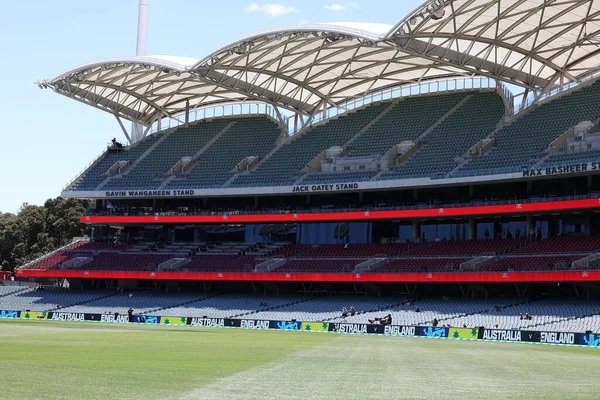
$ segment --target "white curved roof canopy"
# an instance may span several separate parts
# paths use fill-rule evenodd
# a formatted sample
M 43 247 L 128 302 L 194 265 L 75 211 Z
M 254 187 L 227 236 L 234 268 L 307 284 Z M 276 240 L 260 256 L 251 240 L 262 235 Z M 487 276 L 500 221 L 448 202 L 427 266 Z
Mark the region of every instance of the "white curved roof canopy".
M 600 0 L 429 0 L 393 27 L 381 24 L 348 23 L 296 25 L 259 32 L 227 44 L 200 60 L 175 57 L 135 57 L 107 59 L 79 66 L 52 79 L 38 82 L 43 87 L 51 87 L 57 92 L 147 126 L 160 118 L 172 117 L 185 111 L 188 101 L 190 109 L 232 102 L 261 101 L 305 115 L 312 115 L 325 108 L 379 90 L 419 81 L 456 76 L 484 75 L 538 91 L 554 85 L 576 80 L 600 67 L 600 41 L 594 38 L 600 31 Z
M 403 50 L 426 58 L 440 60 L 449 65 L 456 65 L 467 71 L 475 71 L 531 89 L 546 88 L 574 81 L 600 68 L 600 1 L 596 0 L 431 0 L 425 2 L 396 25 L 386 38 L 394 42 Z

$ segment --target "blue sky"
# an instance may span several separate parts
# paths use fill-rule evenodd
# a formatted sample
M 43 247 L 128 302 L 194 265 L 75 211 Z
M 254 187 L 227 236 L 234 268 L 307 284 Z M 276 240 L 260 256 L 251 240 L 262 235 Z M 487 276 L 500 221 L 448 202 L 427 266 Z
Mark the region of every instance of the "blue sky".
M 0 46 L 3 60 L 0 64 L 0 80 L 2 92 L 0 99 L 0 212 L 15 212 L 23 202 L 41 205 L 47 198 L 58 196 L 62 188 L 104 150 L 107 141 L 116 136 L 124 138 L 112 115 L 58 95 L 48 90 L 40 90 L 33 82 L 38 79 L 52 77 L 78 64 L 105 57 L 135 55 L 137 23 L 138 0 L 106 0 L 98 1 L 65 0 L 43 1 L 6 1 L 1 5 L 3 18 L 0 28 Z M 382 1 L 355 0 L 351 2 L 321 0 L 272 0 L 265 2 L 232 0 L 221 2 L 201 0 L 149 0 L 148 55 L 169 55 L 199 58 L 223 44 L 258 30 L 288 24 L 330 22 L 372 22 L 394 24 L 418 4 L 421 0 Z

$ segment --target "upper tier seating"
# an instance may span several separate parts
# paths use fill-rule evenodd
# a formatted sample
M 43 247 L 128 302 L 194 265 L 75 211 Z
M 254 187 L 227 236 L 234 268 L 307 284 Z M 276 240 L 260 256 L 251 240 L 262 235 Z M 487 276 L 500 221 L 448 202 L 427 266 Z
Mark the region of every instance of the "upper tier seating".
M 222 136 L 213 143 L 205 152 L 201 154 L 196 163 L 187 174 L 177 178 L 170 182 L 167 188 L 175 189 L 188 188 L 211 188 L 220 187 L 224 184 L 234 175 L 236 165 L 246 157 L 254 156 L 263 157 L 272 150 L 281 134 L 281 128 L 269 118 L 262 116 L 237 119 L 233 126 Z
M 170 134 L 145 158 L 121 177 L 114 177 L 104 187 L 108 189 L 150 189 L 157 188 L 169 175 L 170 170 L 181 158 L 193 156 L 229 123 L 234 120 L 224 119 L 218 119 L 210 122 L 201 122 L 185 128 L 180 128 Z
M 395 167 L 391 172 L 383 174 L 379 179 L 396 179 L 434 176 L 446 174 L 458 165 L 456 158 L 463 155 L 480 140 L 492 132 L 505 113 L 504 103 L 499 95 L 494 92 L 476 93 L 421 141 L 421 146 L 414 155 L 403 164 Z
M 343 146 L 346 142 L 367 125 L 390 105 L 389 101 L 369 106 L 363 109 L 329 121 L 316 127 L 302 135 L 281 146 L 277 151 L 254 171 L 247 175 L 241 175 L 234 181 L 232 186 L 240 187 L 257 186 L 290 185 L 302 175 L 301 170 L 320 153 L 334 146 Z
M 596 121 L 600 116 L 600 80 L 593 84 L 544 103 L 527 112 L 522 116 L 495 134 L 495 146 L 489 153 L 473 159 L 458 171 L 457 176 L 495 173 L 502 172 L 521 172 L 522 166 L 527 165 L 549 146 L 550 142 L 571 127 L 583 121 Z
M 414 141 L 438 120 L 461 101 L 467 94 L 463 92 L 439 95 L 432 95 L 404 98 L 399 102 L 380 119 L 364 132 L 350 146 L 352 156 L 361 156 L 382 155 L 393 146 L 405 141 Z
M 132 163 L 144 153 L 161 137 L 157 135 L 152 135 L 137 143 L 129 149 L 116 151 L 117 150 L 106 151 L 97 162 L 90 170 L 82 174 L 73 184 L 69 190 L 84 191 L 93 190 L 108 177 L 107 172 L 117 161 L 128 161 Z

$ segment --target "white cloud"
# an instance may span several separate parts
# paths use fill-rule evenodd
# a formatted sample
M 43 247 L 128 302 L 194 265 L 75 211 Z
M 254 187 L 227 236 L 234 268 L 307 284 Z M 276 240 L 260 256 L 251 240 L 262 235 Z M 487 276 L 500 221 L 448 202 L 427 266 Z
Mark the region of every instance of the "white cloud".
M 324 8 L 331 11 L 338 12 L 344 11 L 350 8 L 355 9 L 359 9 L 360 5 L 356 3 L 348 3 L 340 4 L 336 3 L 328 5 L 325 5 Z
M 268 3 L 261 5 L 256 4 L 258 3 L 252 3 L 246 8 L 246 12 L 255 12 L 260 11 L 272 16 L 276 17 L 282 15 L 283 15 L 299 11 L 293 7 L 289 7 L 281 4 L 272 4 Z
M 335 12 L 343 11 L 347 8 L 346 7 L 345 5 L 337 4 L 332 4 L 330 5 L 325 5 L 324 8 L 331 11 L 337 11 Z

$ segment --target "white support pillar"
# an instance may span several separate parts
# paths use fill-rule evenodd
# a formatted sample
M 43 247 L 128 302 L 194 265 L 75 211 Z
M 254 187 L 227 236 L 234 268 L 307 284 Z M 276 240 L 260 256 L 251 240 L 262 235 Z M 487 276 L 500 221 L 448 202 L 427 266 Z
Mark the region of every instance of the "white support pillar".
M 189 100 L 186 100 L 185 117 L 185 127 L 187 128 L 189 125 L 189 115 L 190 107 Z
M 148 0 L 139 0 L 138 24 L 136 54 L 138 56 L 147 56 L 147 36 L 148 14 Z M 142 125 L 133 123 L 131 136 L 134 142 L 136 142 L 142 139 L 144 135 L 144 130 Z

